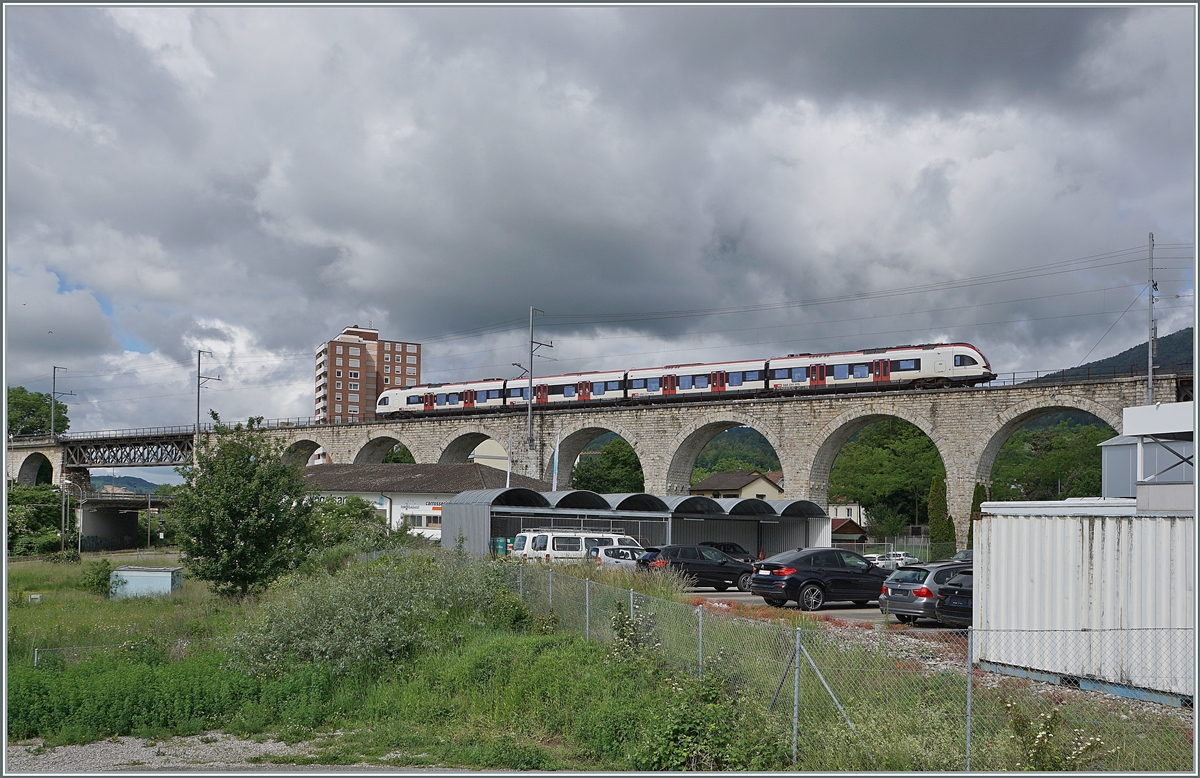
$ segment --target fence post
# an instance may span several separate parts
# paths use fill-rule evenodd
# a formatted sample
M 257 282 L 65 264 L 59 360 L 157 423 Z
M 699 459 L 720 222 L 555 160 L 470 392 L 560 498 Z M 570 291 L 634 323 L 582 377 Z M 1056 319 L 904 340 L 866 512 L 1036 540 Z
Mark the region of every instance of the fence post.
M 39 663 L 39 649 L 35 648 L 34 653 L 34 666 L 37 667 Z
M 519 595 L 519 600 L 523 601 L 523 576 L 524 564 L 523 562 L 519 568 L 518 596 Z
M 795 641 L 793 661 L 794 667 L 794 691 L 792 725 L 792 765 L 798 764 L 798 729 L 800 685 L 799 681 L 801 642 L 801 629 L 798 625 L 795 629 Z
M 702 678 L 703 674 L 703 606 L 697 606 L 698 624 L 698 676 Z
M 634 604 L 634 589 L 630 587 L 629 594 L 629 617 L 632 621 L 633 618 Z
M 590 579 L 585 579 L 585 640 L 590 642 Z
M 548 605 L 552 610 L 553 602 L 553 569 L 550 569 L 548 579 Z
M 972 652 L 974 639 L 973 634 L 973 627 L 967 626 L 967 654 L 966 658 L 967 670 L 966 701 L 966 723 L 965 746 L 965 770 L 969 772 L 971 768 L 971 745 L 972 723 L 972 700 L 973 678 Z

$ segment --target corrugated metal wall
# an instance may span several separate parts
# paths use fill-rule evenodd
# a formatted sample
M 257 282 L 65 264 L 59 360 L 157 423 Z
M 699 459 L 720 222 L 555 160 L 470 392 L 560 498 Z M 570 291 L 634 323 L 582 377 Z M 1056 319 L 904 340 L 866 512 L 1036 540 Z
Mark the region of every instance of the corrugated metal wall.
M 978 632 L 975 659 L 1065 674 L 1096 677 L 1118 683 L 1185 694 L 1192 694 L 1194 641 L 1181 641 L 1168 628 L 1194 629 L 1195 522 L 1192 516 L 1053 516 L 985 514 L 976 528 L 974 574 L 974 624 Z M 1077 632 L 1052 640 L 992 630 L 1060 630 Z M 1121 635 L 1101 630 L 1126 630 Z
M 832 540 L 831 517 L 826 516 L 824 517 L 808 519 L 808 542 L 804 545 L 807 547 L 832 547 Z
M 442 544 L 444 548 L 454 548 L 460 533 L 464 539 L 463 548 L 469 555 L 485 555 L 489 553 L 491 506 L 487 504 L 459 504 L 447 503 L 443 506 L 442 527 Z

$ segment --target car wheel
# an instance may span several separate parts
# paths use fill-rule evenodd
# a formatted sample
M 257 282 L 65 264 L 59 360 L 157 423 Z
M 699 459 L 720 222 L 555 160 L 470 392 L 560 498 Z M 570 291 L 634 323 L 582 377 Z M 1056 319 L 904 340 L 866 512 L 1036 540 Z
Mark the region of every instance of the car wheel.
M 896 615 L 897 621 L 902 624 L 907 624 L 915 622 L 915 617 L 908 615 Z
M 729 587 L 725 583 L 720 585 L 714 585 L 714 589 L 719 592 L 725 592 Z
M 869 604 L 869 600 L 853 600 L 853 604 L 858 607 L 864 607 Z
M 739 578 L 737 584 L 738 591 L 745 592 L 750 591 L 750 588 L 752 573 L 744 573 Z
M 816 584 L 808 584 L 802 588 L 798 599 L 802 610 L 809 611 L 815 611 L 820 609 L 823 605 L 825 596 L 824 592 L 820 586 Z
M 780 608 L 786 605 L 787 600 L 783 598 L 767 597 L 763 598 L 768 606 Z

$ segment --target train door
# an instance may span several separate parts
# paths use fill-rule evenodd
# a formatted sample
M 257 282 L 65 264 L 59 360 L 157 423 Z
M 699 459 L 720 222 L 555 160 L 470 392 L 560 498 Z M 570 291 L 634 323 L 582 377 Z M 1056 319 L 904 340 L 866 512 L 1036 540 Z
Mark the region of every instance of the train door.
M 678 377 L 675 375 L 666 375 L 662 377 L 662 393 L 664 396 L 677 394 L 678 386 Z
M 710 384 L 710 391 L 717 392 L 725 391 L 726 387 L 726 373 L 723 371 L 715 371 L 709 374 Z
M 545 384 L 535 386 L 535 402 L 539 404 L 543 404 L 548 402 L 549 385 Z
M 890 382 L 890 359 L 881 359 L 873 361 L 872 366 L 873 381 L 876 383 Z
M 576 384 L 576 395 L 578 400 L 586 401 L 591 399 L 591 381 L 581 381 Z
M 462 399 L 464 408 L 469 409 L 475 407 L 476 391 L 471 389 L 467 389 L 462 392 Z
M 810 378 L 809 382 L 810 386 L 822 386 L 826 385 L 826 364 L 814 364 L 810 366 Z
M 432 392 L 427 394 L 423 395 L 423 408 L 427 411 L 435 409 L 435 396 Z

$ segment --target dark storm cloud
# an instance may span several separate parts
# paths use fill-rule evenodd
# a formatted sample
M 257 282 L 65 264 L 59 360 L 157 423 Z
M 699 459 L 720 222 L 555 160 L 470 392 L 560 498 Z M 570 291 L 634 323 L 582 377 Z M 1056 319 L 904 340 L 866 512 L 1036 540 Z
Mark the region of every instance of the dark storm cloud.
M 149 406 L 168 424 L 187 414 L 196 349 L 209 348 L 226 378 L 212 391 L 227 416 L 302 414 L 309 408 L 312 348 L 347 325 L 371 323 L 391 337 L 426 340 L 426 378 L 510 374 L 524 347 L 521 321 L 532 304 L 548 311 L 539 325 L 556 342 L 557 369 L 570 370 L 863 347 L 936 339 L 977 340 L 995 362 L 1039 368 L 1067 363 L 1095 344 L 1144 283 L 1144 263 L 1003 284 L 880 297 L 883 292 L 1052 262 L 1139 244 L 1151 229 L 1164 241 L 1189 242 L 1193 231 L 1194 61 L 1191 9 L 1025 8 L 120 8 L 20 7 L 7 11 L 9 368 L 34 369 L 64 356 L 116 374 L 173 376 L 172 397 L 149 404 L 96 384 L 89 426 L 132 426 Z M 17 287 L 41 311 L 60 311 L 72 351 L 46 350 L 39 319 L 13 306 Z M 783 303 L 808 302 L 773 310 L 680 317 L 667 312 Z M 512 331 L 456 340 L 438 336 L 515 320 Z M 1145 324 L 1130 315 L 1113 328 L 1114 353 Z

